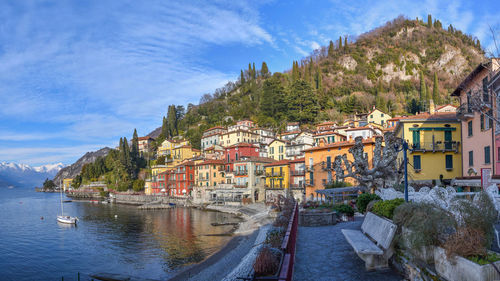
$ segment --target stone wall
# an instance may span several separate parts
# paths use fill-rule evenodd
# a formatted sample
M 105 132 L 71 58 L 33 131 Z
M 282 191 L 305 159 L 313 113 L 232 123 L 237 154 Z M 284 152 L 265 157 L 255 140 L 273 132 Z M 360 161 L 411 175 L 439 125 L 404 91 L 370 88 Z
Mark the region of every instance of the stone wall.
M 307 212 L 301 211 L 299 214 L 299 225 L 302 226 L 316 226 L 333 225 L 337 223 L 337 214 L 334 212 Z

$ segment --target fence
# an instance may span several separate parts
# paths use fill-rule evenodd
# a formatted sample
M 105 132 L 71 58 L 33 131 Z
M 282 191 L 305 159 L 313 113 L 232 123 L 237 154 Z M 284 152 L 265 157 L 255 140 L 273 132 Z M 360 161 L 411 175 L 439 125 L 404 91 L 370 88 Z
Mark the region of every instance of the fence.
M 280 271 L 279 275 L 278 280 L 282 281 L 283 280 L 289 281 L 293 280 L 293 274 L 295 255 L 295 250 L 297 237 L 298 225 L 298 205 L 296 202 L 284 239 L 281 247 L 285 255 Z

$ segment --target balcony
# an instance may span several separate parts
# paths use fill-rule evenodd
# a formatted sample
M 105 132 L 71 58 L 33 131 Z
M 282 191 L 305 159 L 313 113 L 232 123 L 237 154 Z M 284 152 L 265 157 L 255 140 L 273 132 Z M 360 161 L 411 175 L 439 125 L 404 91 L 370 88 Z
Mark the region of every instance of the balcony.
M 314 186 L 315 183 L 314 180 L 308 180 L 310 179 L 306 180 L 305 181 L 305 185 L 308 186 Z
M 474 113 L 471 106 L 465 103 L 464 103 L 457 108 L 456 115 L 457 119 L 462 120 L 468 120 L 473 118 L 474 117 Z
M 304 176 L 305 174 L 305 170 L 301 169 L 303 170 L 292 170 L 291 173 L 292 176 Z
M 304 189 L 305 187 L 306 186 L 302 183 L 303 184 L 290 184 L 290 188 L 292 189 L 301 190 L 299 189 Z
M 235 176 L 244 176 L 248 175 L 248 171 L 246 170 L 235 170 L 234 173 Z
M 322 170 L 325 171 L 331 171 L 333 169 L 332 162 L 322 162 L 321 165 Z
M 416 144 L 410 144 L 409 151 L 410 149 L 410 153 L 417 152 L 453 152 L 457 153 L 459 152 L 460 142 L 454 141 L 438 141 L 436 142 L 427 142 Z
M 262 170 L 257 170 L 253 173 L 255 173 L 255 175 L 259 176 L 264 175 L 264 171 Z

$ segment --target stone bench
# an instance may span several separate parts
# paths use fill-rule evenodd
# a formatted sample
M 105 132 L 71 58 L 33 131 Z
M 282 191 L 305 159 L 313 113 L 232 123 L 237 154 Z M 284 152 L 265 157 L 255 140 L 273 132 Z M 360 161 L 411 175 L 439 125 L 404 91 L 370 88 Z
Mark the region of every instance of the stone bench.
M 393 254 L 392 242 L 397 229 L 397 226 L 389 220 L 378 216 L 369 212 L 366 215 L 361 227 L 361 231 L 357 230 L 345 229 L 341 230 L 346 239 L 360 258 L 365 261 L 365 266 L 367 270 L 379 269 L 388 267 L 388 260 Z

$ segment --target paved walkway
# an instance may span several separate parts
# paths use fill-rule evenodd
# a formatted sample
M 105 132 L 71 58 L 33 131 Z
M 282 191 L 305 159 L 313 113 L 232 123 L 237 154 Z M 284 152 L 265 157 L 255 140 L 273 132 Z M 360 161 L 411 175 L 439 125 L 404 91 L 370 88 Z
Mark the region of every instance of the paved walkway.
M 373 271 L 367 272 L 363 261 L 357 256 L 342 234 L 340 229 L 360 229 L 363 218 L 356 218 L 355 222 L 343 222 L 333 226 L 313 227 L 299 227 L 297 245 L 294 273 L 294 280 L 300 281 L 309 280 L 381 280 L 385 281 L 400 280 L 404 280 L 402 276 L 389 269 L 385 271 Z

